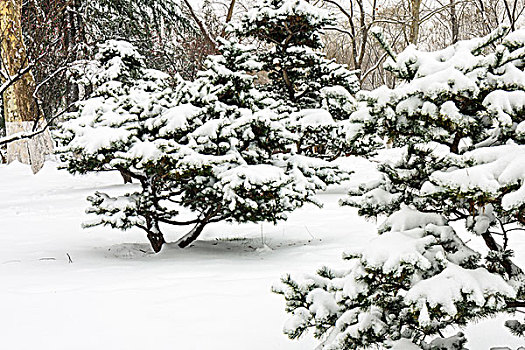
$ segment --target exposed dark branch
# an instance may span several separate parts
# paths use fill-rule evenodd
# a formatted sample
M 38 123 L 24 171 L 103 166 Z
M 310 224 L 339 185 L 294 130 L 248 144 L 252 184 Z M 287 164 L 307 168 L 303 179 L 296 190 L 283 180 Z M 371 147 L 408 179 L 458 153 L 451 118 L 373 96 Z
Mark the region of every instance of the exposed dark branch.
M 45 125 L 40 128 L 39 130 L 30 132 L 21 132 L 17 133 L 1 138 L 0 139 L 0 145 L 8 144 L 15 141 L 32 138 L 46 131 L 51 124 L 57 119 L 69 111 L 69 110 L 74 104 L 70 104 L 69 106 L 48 120 Z
M 521 301 L 517 300 L 515 301 L 507 302 L 507 306 L 510 308 L 512 308 L 525 307 L 525 301 Z
M 215 51 L 217 50 L 218 46 L 216 42 L 210 35 L 204 26 L 202 22 L 195 13 L 192 6 L 191 5 L 188 1 L 189 0 L 183 0 L 187 7 L 189 11 L 191 16 L 194 20 L 198 26 L 202 34 L 205 38 L 212 46 Z
M 173 225 L 179 226 L 183 226 L 188 225 L 195 224 L 199 222 L 199 219 L 190 220 L 186 221 L 179 221 L 171 220 L 163 218 L 159 218 L 158 221 L 161 222 Z

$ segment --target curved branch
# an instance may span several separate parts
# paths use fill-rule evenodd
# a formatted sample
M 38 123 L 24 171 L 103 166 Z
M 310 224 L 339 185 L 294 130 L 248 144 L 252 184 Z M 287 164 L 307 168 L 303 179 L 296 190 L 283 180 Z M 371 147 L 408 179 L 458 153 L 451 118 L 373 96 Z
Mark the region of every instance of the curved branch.
M 197 16 L 194 11 L 192 6 L 191 5 L 188 1 L 189 0 L 183 0 L 187 7 L 189 11 L 191 16 L 194 20 L 198 26 L 201 32 L 206 39 L 212 46 L 215 51 L 217 51 L 218 47 L 217 43 L 210 35 L 204 26 L 202 22 Z
M 53 122 L 58 118 L 68 112 L 70 108 L 75 104 L 73 103 L 57 114 L 56 114 L 46 122 L 46 124 L 40 129 L 35 131 L 29 132 L 21 132 L 17 133 L 1 138 L 0 139 L 0 145 L 8 144 L 15 141 L 32 138 L 46 131 Z

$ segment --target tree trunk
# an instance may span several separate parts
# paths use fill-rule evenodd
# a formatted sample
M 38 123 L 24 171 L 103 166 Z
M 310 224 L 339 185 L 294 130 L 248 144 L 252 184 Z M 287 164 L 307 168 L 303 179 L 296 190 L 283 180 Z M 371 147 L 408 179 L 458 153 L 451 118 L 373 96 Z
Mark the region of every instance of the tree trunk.
M 451 34 L 452 38 L 451 39 L 452 44 L 454 44 L 458 42 L 459 38 L 459 24 L 456 11 L 456 5 L 455 0 L 450 0 L 450 8 Z
M 155 228 L 148 232 L 147 237 L 155 253 L 157 253 L 161 250 L 164 243 L 166 243 L 162 233 L 157 229 L 159 228 Z
M 417 45 L 419 36 L 420 24 L 420 16 L 421 4 L 422 0 L 411 0 L 411 14 L 412 16 L 410 26 L 410 37 L 409 39 L 411 44 L 416 45 Z
M 231 0 L 230 5 L 228 9 L 226 20 L 225 22 L 228 23 L 230 22 L 233 16 L 234 8 L 236 0 Z
M 81 11 L 80 7 L 79 0 L 72 0 L 70 4 L 67 7 L 67 16 L 65 16 L 67 31 L 64 36 L 64 50 L 66 54 L 71 53 L 74 60 L 80 59 L 79 54 L 79 50 L 78 44 L 81 38 L 82 26 L 81 17 L 79 13 Z M 74 82 L 68 82 L 66 88 L 66 97 L 65 95 L 66 105 L 69 105 L 79 100 L 80 94 L 80 85 Z
M 38 106 L 33 96 L 36 84 L 32 75 L 29 71 L 22 76 L 6 90 L 3 96 L 4 113 L 7 136 L 20 132 L 29 132 L 42 125 L 44 121 L 37 124 L 39 113 Z M 2 33 L 0 55 L 7 74 L 13 77 L 28 65 L 26 48 L 22 36 L 21 20 L 22 0 L 0 0 L 0 33 Z M 7 162 L 17 160 L 26 164 L 30 164 L 34 173 L 38 172 L 43 166 L 45 159 L 45 155 L 52 153 L 53 145 L 49 130 L 31 139 L 22 140 L 9 143 L 7 150 Z

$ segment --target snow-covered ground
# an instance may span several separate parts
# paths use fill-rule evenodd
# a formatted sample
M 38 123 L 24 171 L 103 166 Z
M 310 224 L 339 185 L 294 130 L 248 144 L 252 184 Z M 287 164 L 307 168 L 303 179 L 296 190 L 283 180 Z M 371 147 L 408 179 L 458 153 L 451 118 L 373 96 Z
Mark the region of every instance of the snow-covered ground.
M 185 251 L 168 244 L 158 255 L 149 254 L 150 248 L 144 233 L 139 230 L 122 233 L 108 228 L 81 229 L 80 225 L 85 219 L 86 196 L 99 189 L 110 192 L 124 191 L 121 177 L 115 172 L 75 177 L 56 169 L 55 163 L 48 163 L 40 173 L 32 175 L 29 167 L 19 164 L 0 167 L 0 349 L 98 350 L 103 349 L 205 349 L 222 350 L 313 349 L 317 342 L 309 337 L 290 342 L 281 332 L 286 317 L 283 298 L 270 292 L 271 287 L 283 273 L 312 272 L 322 265 L 338 266 L 344 264 L 340 258 L 343 249 L 365 245 L 375 232 L 375 224 L 358 217 L 354 208 L 339 207 L 338 201 L 344 194 L 343 188 L 333 189 L 319 196 L 326 206 L 322 209 L 309 205 L 289 215 L 289 220 L 278 225 L 264 224 L 235 225 L 223 223 L 210 225 L 201 239 Z M 501 328 L 501 319 L 481 323 L 467 329 L 470 350 L 488 349 L 492 346 L 507 345 L 515 348 L 524 343 Z M 359 164 L 357 178 L 365 179 L 372 176 L 370 165 L 362 160 L 354 160 Z M 165 234 L 168 241 L 175 241 L 185 230 L 172 229 Z M 517 252 L 522 266 L 525 261 L 525 252 Z

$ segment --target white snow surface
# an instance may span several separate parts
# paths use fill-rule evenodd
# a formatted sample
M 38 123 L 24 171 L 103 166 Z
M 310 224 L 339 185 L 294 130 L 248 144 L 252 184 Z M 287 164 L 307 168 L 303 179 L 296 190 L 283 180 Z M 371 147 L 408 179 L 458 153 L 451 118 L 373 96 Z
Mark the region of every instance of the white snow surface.
M 338 200 L 345 195 L 345 186 L 333 187 L 317 197 L 325 205 L 322 210 L 311 204 L 290 214 L 288 220 L 275 226 L 268 223 L 243 225 L 220 223 L 210 225 L 193 247 L 182 250 L 169 244 L 157 255 L 151 254 L 145 234 L 138 229 L 123 233 L 103 226 L 83 230 L 80 225 L 85 220 L 86 196 L 99 189 L 112 195 L 122 194 L 137 184 L 123 185 L 119 173 L 104 173 L 73 177 L 49 161 L 37 175 L 33 175 L 29 167 L 16 163 L 0 166 L 0 321 L 1 349 L 64 350 L 138 349 L 225 350 L 314 349 L 318 342 L 309 335 L 297 341 L 291 341 L 281 332 L 288 314 L 284 313 L 284 298 L 269 291 L 284 273 L 310 273 L 322 265 L 347 267 L 341 257 L 342 251 L 355 248 L 364 248 L 376 234 L 375 224 L 358 217 L 355 209 L 338 206 Z M 523 342 L 508 333 L 502 326 L 504 317 L 494 320 L 481 322 L 466 329 L 470 349 L 487 349 L 493 346 L 509 346 L 516 349 Z M 355 181 L 369 178 L 372 174 L 369 162 L 350 159 L 348 166 L 356 167 Z M 512 237 L 519 265 L 525 263 L 525 237 Z M 169 228 L 166 233 L 167 240 L 173 242 L 189 228 Z

